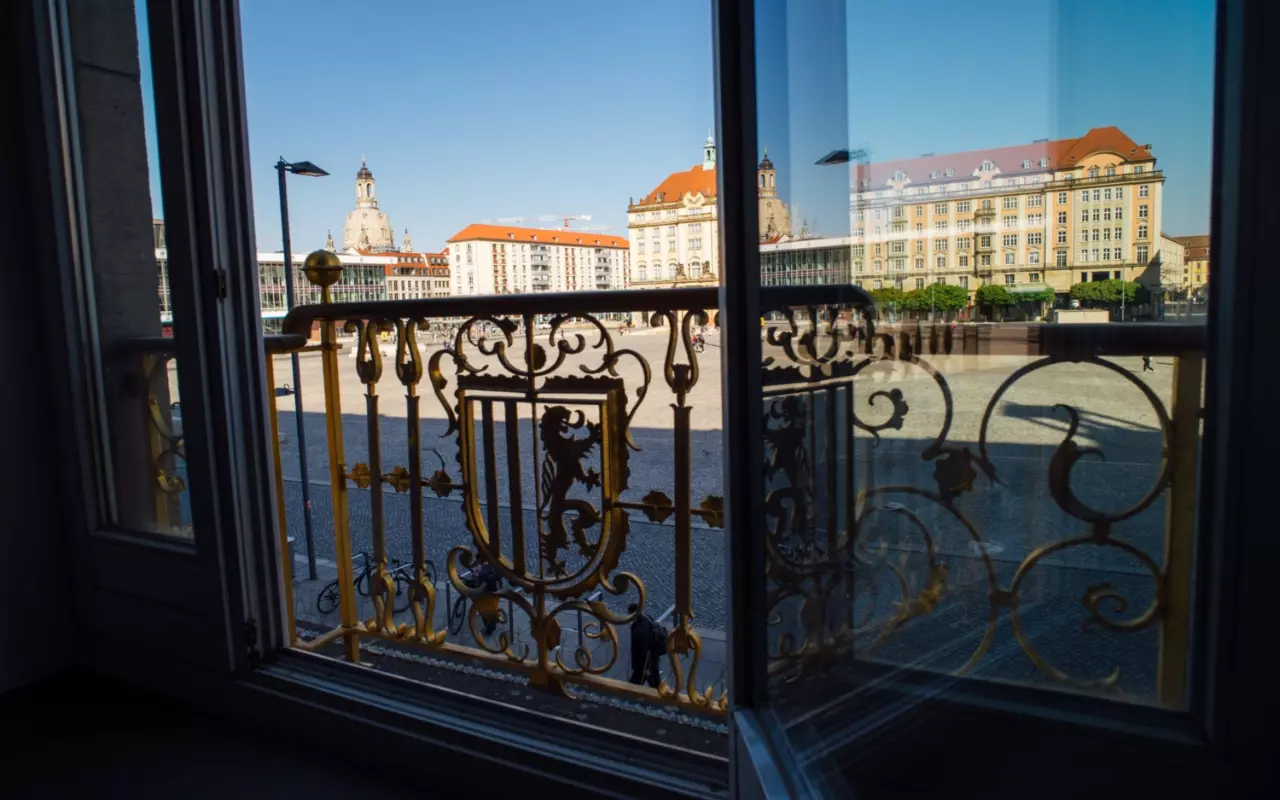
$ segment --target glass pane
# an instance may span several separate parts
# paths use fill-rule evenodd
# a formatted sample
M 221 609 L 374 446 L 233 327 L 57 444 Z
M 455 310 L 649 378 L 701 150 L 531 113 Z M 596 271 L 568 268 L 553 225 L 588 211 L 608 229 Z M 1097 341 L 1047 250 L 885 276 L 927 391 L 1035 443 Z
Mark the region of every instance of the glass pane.
M 1046 705 L 1064 691 L 1115 702 L 1186 709 L 1205 313 L 1208 277 L 1214 4 L 1208 0 L 1141 8 L 1089 2 L 995 3 L 980 12 L 941 2 L 890 4 L 761 0 L 757 3 L 760 235 L 764 350 L 764 423 L 772 700 L 790 738 L 820 780 L 840 780 L 841 759 L 829 742 L 866 722 L 850 710 L 866 687 L 936 675 L 1039 690 Z M 1115 75 L 1136 70 L 1149 77 L 1143 104 L 1117 88 Z M 1170 45 L 1137 61 L 1128 40 L 1137 27 Z M 863 300 L 845 303 L 831 286 L 863 288 Z M 1005 46 L 963 47 L 960 43 L 997 40 Z
M 302 18 L 275 3 L 241 4 L 251 151 L 274 157 L 254 164 L 263 328 L 308 335 L 310 349 L 273 355 L 283 512 L 293 551 L 292 605 L 302 646 L 432 682 L 718 756 L 724 753 L 725 612 L 721 520 L 719 338 L 713 325 L 720 263 L 708 4 L 666 0 L 654 6 L 504 3 L 486 6 L 374 3 L 369 18 L 397 20 L 378 57 L 395 54 L 374 83 L 342 59 L 315 61 L 311 43 L 351 24 L 349 9 L 321 5 Z M 660 131 L 638 131 L 610 98 L 635 75 L 627 40 L 666 54 L 646 69 L 657 84 L 680 85 Z M 392 105 L 354 125 L 296 126 L 296 119 L 330 114 L 336 92 Z M 342 637 L 338 626 L 372 620 L 365 635 Z M 291 261 L 295 286 L 292 316 L 284 272 Z M 301 270 L 307 252 L 328 270 Z M 336 320 L 325 305 L 354 303 Z M 652 30 L 654 15 L 673 23 Z
M 91 263 L 92 310 L 101 368 L 105 447 L 103 517 L 108 525 L 188 539 L 192 537 L 175 343 L 183 324 L 175 317 L 168 244 L 164 226 L 145 2 L 79 5 L 69 15 L 87 229 L 87 263 Z

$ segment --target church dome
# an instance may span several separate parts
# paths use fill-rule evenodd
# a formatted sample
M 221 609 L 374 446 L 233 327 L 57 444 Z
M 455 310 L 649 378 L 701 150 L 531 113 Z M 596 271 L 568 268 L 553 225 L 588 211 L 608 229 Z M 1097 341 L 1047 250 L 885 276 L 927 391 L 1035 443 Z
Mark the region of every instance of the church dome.
M 379 209 L 375 190 L 374 175 L 362 156 L 360 162 L 360 172 L 356 172 L 356 207 L 347 213 L 347 222 L 342 229 L 342 250 L 370 250 L 376 252 L 396 250 L 396 236 L 392 228 L 392 221 L 386 211 Z
M 358 207 L 349 212 L 344 227 L 344 249 L 379 250 L 395 250 L 393 229 L 388 214 L 377 207 Z
M 758 170 L 774 170 L 774 164 L 769 158 L 767 148 L 764 151 L 763 158 L 759 163 Z
M 376 197 L 375 180 L 363 157 L 355 182 L 356 206 L 348 215 L 344 227 L 343 246 L 344 250 L 361 250 L 379 252 L 396 250 L 393 230 L 388 213 L 379 209 Z

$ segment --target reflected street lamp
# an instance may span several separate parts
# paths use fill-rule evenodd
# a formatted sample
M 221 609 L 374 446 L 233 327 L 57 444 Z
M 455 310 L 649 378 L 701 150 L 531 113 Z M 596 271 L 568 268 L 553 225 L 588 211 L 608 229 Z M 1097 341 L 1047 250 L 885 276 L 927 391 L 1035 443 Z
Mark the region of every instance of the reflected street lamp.
M 852 150 L 848 149 L 838 149 L 834 150 L 817 160 L 815 164 L 821 166 L 827 166 L 848 163 L 852 161 L 860 161 L 868 157 L 869 153 L 866 149 L 862 148 Z
M 317 573 L 313 529 L 312 508 L 309 489 L 309 474 L 300 378 L 299 354 L 295 351 L 291 355 L 295 417 L 299 455 L 305 537 L 309 579 L 317 580 Z M 309 161 L 287 162 L 281 157 L 275 165 L 278 175 L 286 296 L 286 313 L 295 306 L 295 291 L 287 197 L 286 173 L 311 177 L 322 177 L 330 174 Z M 283 554 L 291 560 L 292 554 Z M 292 563 L 288 568 L 292 574 Z

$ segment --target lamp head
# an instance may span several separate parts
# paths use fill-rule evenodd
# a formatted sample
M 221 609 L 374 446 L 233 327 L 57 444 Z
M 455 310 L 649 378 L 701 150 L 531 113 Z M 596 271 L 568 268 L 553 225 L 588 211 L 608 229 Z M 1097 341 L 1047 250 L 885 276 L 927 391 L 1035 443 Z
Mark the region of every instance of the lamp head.
M 330 174 L 310 161 L 301 161 L 289 164 L 285 167 L 288 171 L 296 175 L 315 177 L 322 177 Z

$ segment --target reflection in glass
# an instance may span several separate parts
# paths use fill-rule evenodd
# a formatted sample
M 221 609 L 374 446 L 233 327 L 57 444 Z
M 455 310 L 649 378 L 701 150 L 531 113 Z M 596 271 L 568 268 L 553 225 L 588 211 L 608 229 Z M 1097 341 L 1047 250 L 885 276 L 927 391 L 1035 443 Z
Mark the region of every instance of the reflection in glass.
M 82 180 L 84 188 L 87 262 L 91 265 L 92 299 L 102 388 L 106 468 L 103 519 L 106 525 L 190 539 L 192 535 L 174 336 L 181 325 L 175 316 L 169 242 L 163 218 L 155 135 L 155 116 L 145 3 L 110 3 L 72 9 L 69 15 Z M 128 34 L 102 38 L 104 26 Z
M 790 210 L 788 229 L 759 228 L 765 360 L 763 410 L 772 700 L 794 743 L 852 726 L 859 692 L 905 674 L 1008 683 L 1178 709 L 1186 707 L 1207 265 L 1208 228 L 1213 6 L 1209 2 L 1162 8 L 1152 24 L 1182 45 L 1153 92 L 1181 93 L 1177 109 L 1139 110 L 1101 65 L 1120 56 L 1124 27 L 1093 3 L 1063 3 L 981 11 L 944 4 L 788 3 L 757 3 L 760 187 Z M 1017 39 L 1029 47 L 978 51 L 952 46 L 967 36 Z M 867 293 L 857 302 L 821 297 L 822 288 L 853 284 Z M 784 287 L 812 287 L 818 294 L 799 303 L 777 294 Z M 910 42 L 868 31 L 916 31 Z

